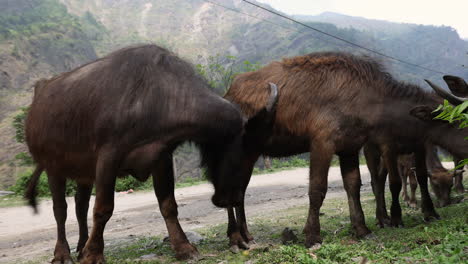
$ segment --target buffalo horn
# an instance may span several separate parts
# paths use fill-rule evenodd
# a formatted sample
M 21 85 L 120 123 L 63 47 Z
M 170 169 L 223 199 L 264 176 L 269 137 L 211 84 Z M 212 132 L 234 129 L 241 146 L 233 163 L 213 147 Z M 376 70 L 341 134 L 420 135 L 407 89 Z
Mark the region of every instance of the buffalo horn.
M 270 82 L 269 84 L 270 86 L 270 96 L 268 102 L 266 106 L 266 110 L 270 112 L 275 106 L 277 104 L 278 100 L 278 90 L 277 86 L 273 83 Z
M 430 80 L 425 80 L 433 89 L 437 94 L 443 98 L 448 100 L 451 104 L 456 105 L 462 104 L 463 102 L 468 100 L 467 98 L 464 98 L 458 97 L 448 92 L 444 89 L 429 81 Z

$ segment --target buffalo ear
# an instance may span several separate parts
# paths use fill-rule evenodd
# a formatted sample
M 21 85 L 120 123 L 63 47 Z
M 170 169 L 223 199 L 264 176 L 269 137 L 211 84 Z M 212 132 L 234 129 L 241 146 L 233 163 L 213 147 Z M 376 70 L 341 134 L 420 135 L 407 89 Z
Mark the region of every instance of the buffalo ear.
M 432 110 L 429 106 L 424 105 L 422 106 L 417 106 L 410 110 L 410 114 L 415 117 L 423 121 L 430 121 L 433 119 L 433 115 Z
M 468 84 L 464 81 L 466 80 L 456 76 L 447 75 L 443 76 L 444 81 L 446 82 L 451 92 L 455 95 L 461 97 L 468 97 Z

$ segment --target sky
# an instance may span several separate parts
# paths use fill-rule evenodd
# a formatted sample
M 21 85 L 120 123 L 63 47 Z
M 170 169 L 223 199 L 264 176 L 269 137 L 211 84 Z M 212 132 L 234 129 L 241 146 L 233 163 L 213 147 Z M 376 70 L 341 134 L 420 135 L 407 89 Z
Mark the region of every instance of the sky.
M 274 8 L 288 14 L 316 15 L 328 11 L 354 16 L 391 21 L 429 25 L 442 25 L 454 27 L 462 38 L 468 38 L 468 0 L 256 0 L 270 5 Z

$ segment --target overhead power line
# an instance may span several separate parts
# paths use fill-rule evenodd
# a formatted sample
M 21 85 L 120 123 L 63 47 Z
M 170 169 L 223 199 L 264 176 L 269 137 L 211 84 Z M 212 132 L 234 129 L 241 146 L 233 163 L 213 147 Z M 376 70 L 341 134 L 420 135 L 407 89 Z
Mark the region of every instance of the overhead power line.
M 351 46 L 359 48 L 367 51 L 381 56 L 404 64 L 419 68 L 436 73 L 444 74 L 446 73 L 436 70 L 423 66 L 409 62 L 403 60 L 383 53 L 366 47 L 355 43 L 340 37 L 334 35 L 313 27 L 301 22 L 282 14 L 268 9 L 264 7 L 254 3 L 247 0 L 242 1 L 245 2 L 256 7 L 266 11 L 270 13 L 288 20 L 305 27 L 312 30 L 341 41 Z
M 289 31 L 294 32 L 300 33 L 304 33 L 304 32 L 295 28 L 288 27 L 284 25 L 279 24 L 263 18 L 256 16 L 243 12 L 238 9 L 232 8 L 218 3 L 213 1 L 207 0 L 202 0 L 206 2 L 225 9 L 238 13 L 252 18 L 277 26 Z M 321 41 L 327 42 L 341 47 L 345 47 L 344 44 L 340 43 L 336 43 L 326 39 L 321 38 L 317 36 L 309 36 L 311 37 Z

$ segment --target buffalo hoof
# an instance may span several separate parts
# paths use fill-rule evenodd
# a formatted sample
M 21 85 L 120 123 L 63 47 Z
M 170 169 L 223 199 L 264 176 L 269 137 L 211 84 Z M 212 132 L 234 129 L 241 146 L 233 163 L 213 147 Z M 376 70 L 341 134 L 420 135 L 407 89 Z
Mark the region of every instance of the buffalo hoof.
M 246 242 L 241 234 L 237 231 L 230 234 L 229 237 L 230 242 L 229 243 L 231 252 L 236 253 L 240 252 L 239 251 L 239 249 L 249 249 L 249 245 L 248 242 Z
M 430 212 L 432 213 L 428 213 L 426 214 L 425 212 L 424 220 L 425 222 L 429 222 L 441 219 L 439 215 L 435 212 Z
M 74 264 L 73 260 L 69 257 L 65 259 L 61 258 L 63 259 L 59 259 L 55 258 L 51 261 L 51 264 Z
M 377 223 L 376 223 L 380 228 L 389 227 L 391 226 L 391 221 L 389 217 L 385 217 L 385 218 L 378 219 Z
M 253 246 L 257 244 L 255 240 L 250 240 L 248 243 L 249 246 Z
M 105 262 L 104 256 L 102 254 L 100 255 L 87 255 L 83 256 L 81 260 L 80 259 L 80 264 L 104 264 Z
M 179 260 L 189 260 L 187 259 L 197 260 L 199 257 L 200 256 L 198 250 L 192 245 L 188 243 L 179 246 L 175 249 L 176 253 L 176 258 Z
M 306 238 L 305 245 L 306 248 L 311 248 L 315 247 L 320 246 L 322 242 L 322 238 L 319 236 L 313 236 L 315 237 Z
M 363 240 L 374 240 L 378 237 L 374 234 L 372 233 L 370 233 L 360 238 Z
M 401 218 L 401 217 L 397 218 L 392 218 L 391 221 L 391 226 L 397 228 L 403 228 L 404 226 L 403 222 Z
M 238 245 L 234 245 L 230 246 L 229 250 L 233 253 L 235 254 L 239 253 L 240 249 Z
M 356 237 L 359 238 L 363 238 L 372 233 L 371 232 L 367 227 L 363 227 L 356 230 Z
M 241 232 L 240 230 L 242 237 L 243 237 L 245 242 L 247 242 L 250 246 L 250 242 L 253 241 L 254 241 L 253 244 L 255 244 L 255 242 L 253 236 L 247 231 L 245 231 L 241 229 Z

